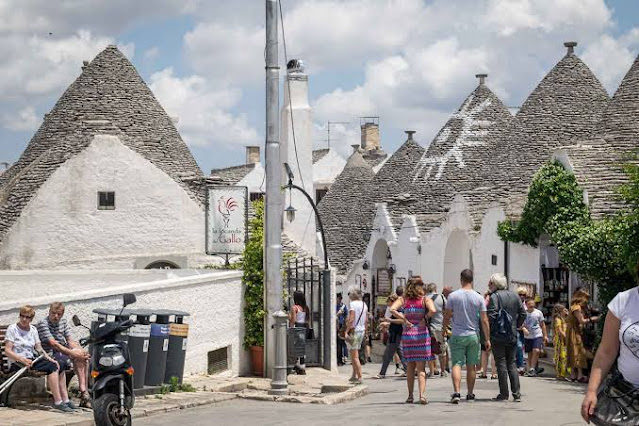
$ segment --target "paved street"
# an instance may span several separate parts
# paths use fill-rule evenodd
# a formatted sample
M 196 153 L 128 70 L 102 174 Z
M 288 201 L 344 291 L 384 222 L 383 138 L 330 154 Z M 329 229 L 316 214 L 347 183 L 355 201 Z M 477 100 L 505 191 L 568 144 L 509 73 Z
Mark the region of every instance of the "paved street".
M 498 393 L 496 380 L 478 380 L 476 388 L 477 401 L 453 406 L 448 402 L 451 386 L 449 378 L 429 380 L 427 386 L 430 404 L 426 406 L 404 404 L 407 394 L 405 382 L 397 377 L 377 380 L 369 378 L 378 372 L 379 363 L 365 365 L 365 382 L 370 388 L 369 395 L 347 403 L 331 406 L 308 404 L 276 403 L 245 400 L 233 400 L 206 407 L 189 409 L 158 416 L 135 420 L 136 425 L 173 426 L 179 424 L 195 426 L 200 425 L 308 425 L 409 425 L 426 424 L 447 425 L 514 425 L 521 423 L 526 426 L 541 425 L 585 425 L 579 415 L 579 408 L 585 386 L 555 381 L 553 377 L 539 378 L 522 378 L 522 403 L 507 402 L 499 403 L 489 400 Z M 351 367 L 341 367 L 341 373 L 348 375 Z

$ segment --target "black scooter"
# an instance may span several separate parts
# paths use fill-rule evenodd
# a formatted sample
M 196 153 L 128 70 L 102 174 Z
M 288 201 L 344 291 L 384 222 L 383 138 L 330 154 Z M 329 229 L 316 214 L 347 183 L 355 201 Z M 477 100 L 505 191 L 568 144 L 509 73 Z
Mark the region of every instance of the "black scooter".
M 98 323 L 93 331 L 83 325 L 75 314 L 73 320 L 74 325 L 86 327 L 90 332 L 90 337 L 79 339 L 82 346 L 91 345 L 91 357 L 90 374 L 94 381 L 91 391 L 95 426 L 128 426 L 132 425 L 130 411 L 134 404 L 133 381 L 134 370 L 131 364 L 130 354 L 127 341 L 120 336 L 135 324 L 132 320 L 106 322 Z M 137 301 L 134 294 L 123 294 L 123 308 Z

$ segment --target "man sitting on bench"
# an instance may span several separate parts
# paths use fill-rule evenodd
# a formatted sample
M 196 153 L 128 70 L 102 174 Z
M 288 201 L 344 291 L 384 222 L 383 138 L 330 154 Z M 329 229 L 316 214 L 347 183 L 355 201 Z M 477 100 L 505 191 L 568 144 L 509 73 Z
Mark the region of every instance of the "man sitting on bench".
M 53 302 L 50 306 L 48 316 L 40 321 L 37 325 L 37 328 L 44 350 L 53 354 L 53 358 L 57 361 L 60 367 L 60 381 L 59 379 L 60 393 L 67 395 L 65 370 L 69 369 L 72 363 L 79 383 L 80 397 L 80 407 L 91 408 L 91 401 L 90 396 L 87 390 L 87 379 L 88 363 L 90 356 L 88 352 L 82 349 L 80 345 L 72 339 L 70 328 L 65 318 L 63 318 L 65 308 L 63 302 Z
M 47 374 L 47 380 L 52 392 L 54 400 L 54 408 L 60 411 L 67 412 L 74 411 L 69 406 L 70 402 L 66 396 L 66 387 L 63 387 L 65 394 L 61 396 L 59 381 L 59 365 L 55 360 L 45 353 L 43 358 L 33 362 L 35 358 L 34 350 L 40 352 L 44 352 L 36 329 L 31 323 L 35 315 L 35 311 L 33 307 L 27 305 L 20 308 L 18 323 L 10 325 L 7 329 L 5 339 L 5 354 L 9 361 L 9 371 L 14 372 L 20 370 L 23 366 L 27 366 L 31 370 L 43 372 Z

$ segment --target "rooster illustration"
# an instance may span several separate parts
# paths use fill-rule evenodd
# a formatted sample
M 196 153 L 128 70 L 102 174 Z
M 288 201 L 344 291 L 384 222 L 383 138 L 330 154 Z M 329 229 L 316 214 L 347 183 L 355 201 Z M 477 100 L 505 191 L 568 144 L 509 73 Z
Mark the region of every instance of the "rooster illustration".
M 225 228 L 228 228 L 231 212 L 238 208 L 237 202 L 231 197 L 227 198 L 223 196 L 218 199 L 218 210 L 223 218 Z

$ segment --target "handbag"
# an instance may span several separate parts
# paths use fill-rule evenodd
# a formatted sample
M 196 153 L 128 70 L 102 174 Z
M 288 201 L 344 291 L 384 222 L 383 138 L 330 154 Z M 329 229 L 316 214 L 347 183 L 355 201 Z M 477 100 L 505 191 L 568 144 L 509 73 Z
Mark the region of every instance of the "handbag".
M 313 340 L 315 339 L 314 330 L 313 328 L 307 328 L 306 331 L 306 340 Z
M 593 415 L 590 416 L 590 422 L 598 426 L 635 426 L 639 424 L 639 388 L 635 388 L 632 384 L 625 380 L 619 371 L 615 371 L 608 379 L 604 385 L 600 387 L 597 396 L 597 403 Z
M 354 327 L 347 333 L 346 331 L 347 327 L 347 323 L 345 323 L 340 329 L 338 333 L 338 337 L 343 340 L 350 345 L 352 345 L 354 340 L 354 334 L 355 330 Z M 361 318 L 364 311 L 363 307 L 358 318 L 355 322 L 354 325 L 358 324 Z

